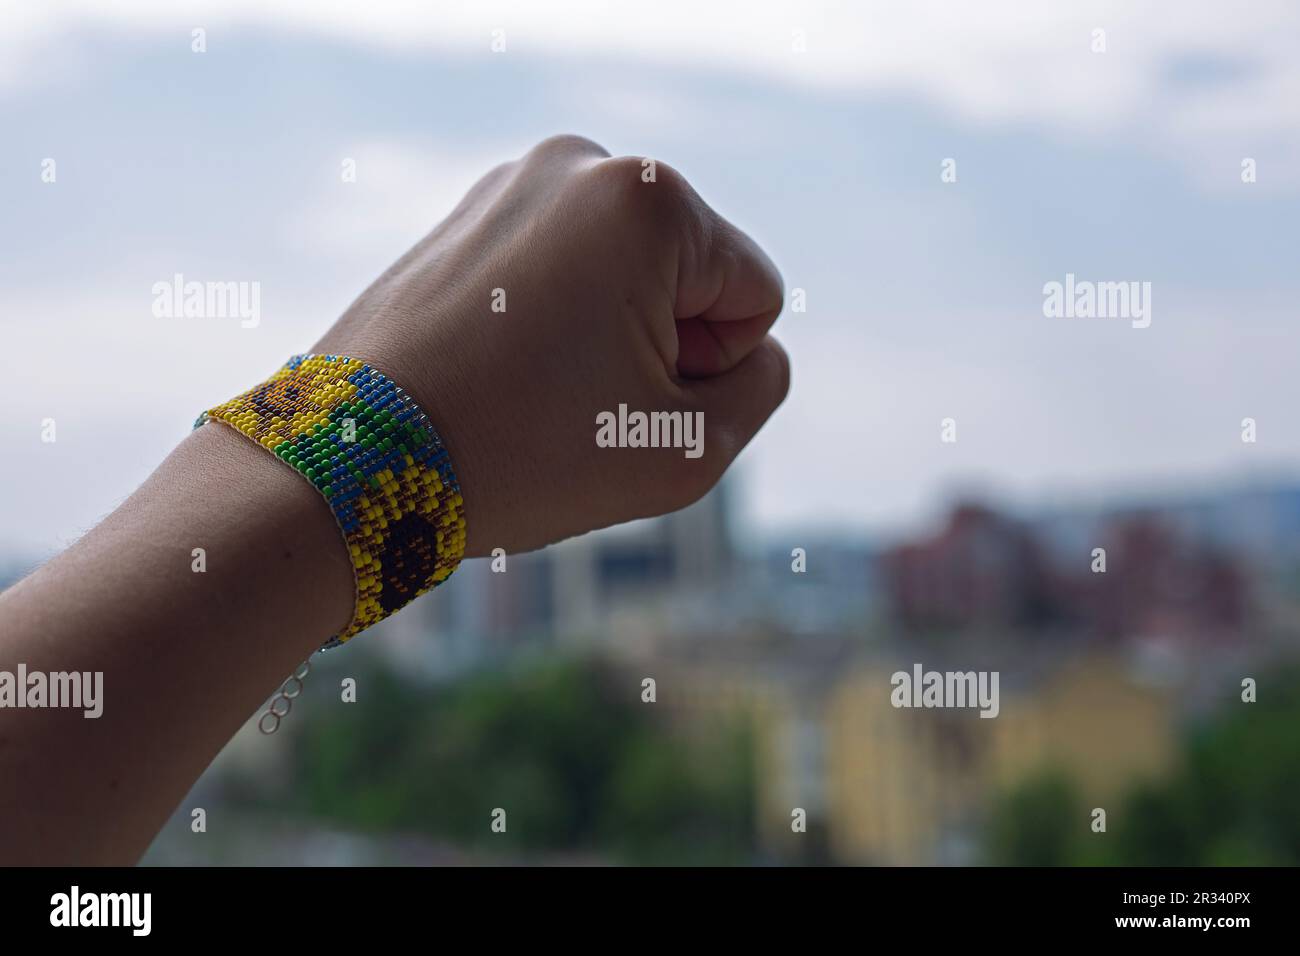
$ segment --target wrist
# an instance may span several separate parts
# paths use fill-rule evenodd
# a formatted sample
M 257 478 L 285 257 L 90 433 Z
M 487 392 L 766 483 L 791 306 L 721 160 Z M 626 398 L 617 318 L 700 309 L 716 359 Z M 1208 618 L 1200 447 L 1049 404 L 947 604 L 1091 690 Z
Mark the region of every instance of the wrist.
M 464 553 L 465 526 L 458 481 L 447 452 L 427 415 L 404 388 L 361 358 L 334 354 L 297 355 L 263 382 L 202 414 L 197 424 L 222 421 L 299 473 L 326 502 L 341 534 L 353 573 L 354 613 L 348 625 L 323 643 L 324 648 L 344 643 L 450 577 Z

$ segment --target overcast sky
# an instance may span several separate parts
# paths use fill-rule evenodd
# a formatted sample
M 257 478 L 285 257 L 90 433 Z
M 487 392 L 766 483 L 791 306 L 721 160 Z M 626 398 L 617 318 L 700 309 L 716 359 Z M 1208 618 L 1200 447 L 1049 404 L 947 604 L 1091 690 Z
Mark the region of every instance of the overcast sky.
M 367 283 L 447 212 L 477 175 L 553 132 L 581 132 L 616 152 L 662 158 L 686 174 L 705 198 L 769 249 L 790 287 L 806 289 L 807 312 L 783 316 L 776 329 L 793 357 L 791 398 L 741 459 L 741 496 L 756 528 L 896 529 L 926 517 L 957 488 L 979 487 L 1009 498 L 1102 497 L 1300 472 L 1300 387 L 1295 376 L 1300 194 L 1300 7 L 1293 3 L 1012 4 L 412 3 L 227 2 L 216 6 L 158 2 L 0 4 L 0 321 L 4 332 L 0 548 L 41 555 L 68 543 L 128 494 L 186 431 L 198 411 L 237 392 L 310 343 Z M 178 272 L 189 278 L 261 282 L 262 322 L 155 318 L 151 287 Z M 1066 277 L 1152 283 L 1150 328 L 1119 319 L 1045 318 L 1043 284 Z M 1258 443 L 1241 442 L 1241 419 L 1258 420 Z M 957 443 L 939 442 L 942 418 L 957 420 Z M 358 182 L 341 183 L 342 159 L 356 159 Z M 205 28 L 207 53 L 191 52 L 193 28 Z M 44 418 L 56 419 L 57 442 L 40 442 Z M 956 159 L 957 182 L 940 181 L 944 159 Z M 1242 159 L 1255 160 L 1258 181 L 1242 183 Z M 42 161 L 56 160 L 57 181 L 42 182 Z

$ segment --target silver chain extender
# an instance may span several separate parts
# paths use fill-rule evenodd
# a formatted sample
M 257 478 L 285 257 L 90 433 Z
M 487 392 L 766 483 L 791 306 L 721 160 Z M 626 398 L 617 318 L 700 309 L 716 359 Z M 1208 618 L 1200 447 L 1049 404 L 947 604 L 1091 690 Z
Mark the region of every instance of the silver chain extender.
M 303 682 L 311 671 L 310 658 L 298 665 L 273 698 L 258 722 L 258 728 L 263 735 L 274 734 L 279 728 L 282 720 L 288 715 L 292 708 L 292 702 L 303 692 Z

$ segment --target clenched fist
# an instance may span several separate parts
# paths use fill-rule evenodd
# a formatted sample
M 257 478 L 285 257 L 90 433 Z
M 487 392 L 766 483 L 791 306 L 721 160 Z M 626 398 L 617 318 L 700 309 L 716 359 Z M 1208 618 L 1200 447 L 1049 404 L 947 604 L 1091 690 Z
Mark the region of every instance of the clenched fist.
M 636 157 L 611 158 L 604 149 L 581 137 L 561 136 L 545 140 L 522 158 L 489 171 L 444 221 L 373 283 L 312 350 L 363 357 L 404 386 L 426 410 L 443 436 L 461 481 L 468 532 L 467 556 L 528 550 L 599 527 L 676 510 L 703 496 L 776 408 L 789 389 L 788 359 L 768 331 L 783 306 L 783 287 L 777 269 L 753 241 L 713 211 L 672 168 Z

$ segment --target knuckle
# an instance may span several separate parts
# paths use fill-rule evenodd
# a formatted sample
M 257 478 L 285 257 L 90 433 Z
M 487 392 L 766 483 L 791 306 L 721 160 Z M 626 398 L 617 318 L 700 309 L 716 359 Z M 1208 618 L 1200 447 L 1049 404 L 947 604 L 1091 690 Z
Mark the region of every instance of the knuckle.
M 517 170 L 519 165 L 519 160 L 508 160 L 493 167 L 481 178 L 480 182 L 492 182 L 497 181 L 509 175 Z
M 501 163 L 493 167 L 479 179 L 469 191 L 469 195 L 479 195 L 497 186 L 516 172 L 519 167 L 519 160 L 514 160 Z
M 543 161 L 568 158 L 608 158 L 610 153 L 593 140 L 576 134 L 557 134 L 542 140 L 529 151 L 526 159 Z
M 622 156 L 603 160 L 585 173 L 587 183 L 607 197 L 616 210 L 631 211 L 652 221 L 668 224 L 680 222 L 696 213 L 698 201 L 684 176 L 666 164 L 647 157 Z

